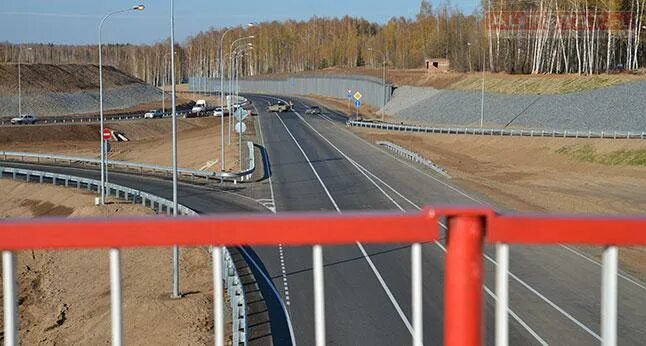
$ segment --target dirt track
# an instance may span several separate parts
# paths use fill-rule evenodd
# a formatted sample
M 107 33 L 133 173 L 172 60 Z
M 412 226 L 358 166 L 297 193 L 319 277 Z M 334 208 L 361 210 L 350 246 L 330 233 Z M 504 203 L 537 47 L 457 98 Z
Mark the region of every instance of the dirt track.
M 20 289 L 20 339 L 23 344 L 69 345 L 73 344 L 96 345 L 110 343 L 110 300 L 107 250 L 75 250 L 71 251 L 23 251 L 18 253 L 18 270 Z M 177 300 L 169 298 L 171 274 L 171 249 L 126 250 L 122 251 L 122 262 L 125 340 L 127 344 L 148 345 L 212 344 L 212 285 L 208 254 L 203 248 L 182 250 L 182 277 L 181 286 L 187 297 Z M 151 210 L 124 202 L 114 202 L 104 207 L 93 206 L 94 194 L 48 185 L 22 183 L 4 179 L 0 183 L 0 217 L 28 217 L 47 216 L 70 217 L 152 215 Z

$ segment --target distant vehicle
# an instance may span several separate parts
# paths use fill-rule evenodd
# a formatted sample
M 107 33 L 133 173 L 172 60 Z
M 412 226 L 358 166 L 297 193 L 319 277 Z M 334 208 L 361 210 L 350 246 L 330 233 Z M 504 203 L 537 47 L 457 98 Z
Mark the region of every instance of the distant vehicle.
M 38 120 L 38 119 L 35 115 L 31 114 L 23 114 L 16 117 L 12 118 L 10 122 L 15 125 L 16 124 L 35 124 Z
M 291 111 L 293 107 L 293 103 L 289 102 L 290 103 L 287 103 L 283 101 L 279 101 L 275 104 L 270 105 L 267 109 L 267 112 L 275 112 L 277 113 Z
M 207 106 L 206 100 L 197 100 L 191 111 L 191 113 L 198 116 L 205 112 L 206 112 Z
M 319 106 L 310 106 L 305 112 L 306 114 L 310 114 L 314 115 L 322 113 L 321 112 L 321 110 Z
M 163 117 L 163 115 L 162 111 L 157 109 L 153 109 L 144 114 L 144 118 L 146 119 L 161 118 Z
M 224 112 L 222 108 L 220 107 L 216 107 L 213 113 L 214 116 L 216 117 L 220 117 L 224 116 Z

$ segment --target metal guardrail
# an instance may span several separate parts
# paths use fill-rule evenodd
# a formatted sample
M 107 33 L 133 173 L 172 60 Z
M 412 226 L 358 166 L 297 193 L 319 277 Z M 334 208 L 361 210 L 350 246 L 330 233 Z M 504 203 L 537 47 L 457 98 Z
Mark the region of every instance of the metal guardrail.
M 42 117 L 37 119 L 37 124 L 59 124 L 82 123 L 92 123 L 101 121 L 99 116 L 64 116 L 62 117 Z M 104 121 L 114 121 L 135 120 L 144 119 L 145 111 L 140 113 L 132 114 L 125 114 L 109 116 L 110 115 L 104 116 Z M 0 119 L 0 125 L 11 125 L 11 122 L 9 118 Z M 176 111 L 176 115 L 184 116 L 190 113 L 190 109 L 186 110 Z M 164 118 L 170 117 L 170 112 L 163 113 Z
M 239 172 L 217 172 L 179 168 L 178 175 L 183 176 L 187 176 L 193 178 L 229 180 L 236 182 L 249 180 L 256 168 L 253 142 L 247 142 L 248 154 L 248 165 L 246 170 Z M 12 158 L 23 162 L 27 159 L 35 159 L 37 163 L 43 163 L 40 161 L 47 160 L 57 164 L 59 161 L 68 162 L 69 165 L 76 163 L 96 165 L 100 165 L 100 160 L 92 158 L 53 154 L 44 154 L 24 152 L 0 151 L 0 156 L 5 162 Z M 152 164 L 127 162 L 126 161 L 106 160 L 108 167 L 116 168 L 120 167 L 126 170 L 134 170 L 143 173 L 144 171 L 156 173 L 161 173 L 166 176 L 172 175 L 172 167 Z
M 395 144 L 388 141 L 377 141 L 376 144 L 383 146 L 392 151 L 413 161 L 421 164 L 427 167 L 448 178 L 451 178 L 449 174 L 442 168 L 431 161 L 414 152 Z
M 223 251 L 222 272 L 222 278 L 230 297 L 233 345 L 247 344 L 247 306 L 242 282 L 230 253 L 226 247 L 222 247 Z M 37 181 L 42 184 L 48 180 L 55 185 L 62 184 L 66 187 L 85 188 L 92 191 L 99 191 L 101 184 L 100 180 L 34 170 L 0 166 L 0 178 L 7 174 L 11 175 L 14 180 L 23 176 L 26 182 Z M 106 183 L 106 196 L 114 192 L 115 197 L 123 199 L 127 201 L 131 200 L 133 204 L 139 202 L 145 207 L 148 207 L 160 213 L 172 214 L 173 201 L 146 192 L 112 183 Z M 197 212 L 183 205 L 178 205 L 178 215 L 196 216 Z M 5 335 L 6 341 L 13 336 Z
M 433 127 L 409 125 L 375 122 L 358 121 L 350 120 L 346 124 L 351 126 L 407 132 L 414 132 L 444 134 L 477 135 L 498 136 L 507 136 L 512 137 L 516 136 L 531 137 L 573 138 L 588 138 L 611 139 L 646 139 L 646 132 L 637 132 L 615 131 L 611 132 L 601 131 L 583 131 L 561 130 L 520 129 L 473 128 L 465 127 L 460 128 L 446 127 Z

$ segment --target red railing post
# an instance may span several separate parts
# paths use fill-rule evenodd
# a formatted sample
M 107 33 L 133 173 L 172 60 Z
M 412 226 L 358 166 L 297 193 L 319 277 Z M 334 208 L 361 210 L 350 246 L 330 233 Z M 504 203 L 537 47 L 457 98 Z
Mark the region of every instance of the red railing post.
M 445 288 L 445 345 L 454 346 L 461 345 L 483 345 L 483 339 L 483 241 L 485 233 L 483 218 L 476 216 L 457 216 L 449 218 L 448 225 Z

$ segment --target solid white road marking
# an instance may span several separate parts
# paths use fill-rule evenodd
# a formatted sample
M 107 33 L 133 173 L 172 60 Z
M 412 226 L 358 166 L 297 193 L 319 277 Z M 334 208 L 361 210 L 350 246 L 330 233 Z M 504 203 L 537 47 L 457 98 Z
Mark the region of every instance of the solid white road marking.
M 567 250 L 588 261 L 602 268 L 602 264 L 586 255 L 566 245 L 561 244 L 561 247 L 565 248 Z M 622 273 L 618 273 L 618 276 L 627 281 L 645 290 L 646 290 L 646 286 L 635 279 L 627 275 Z
M 524 281 L 510 271 L 507 273 L 515 280 L 531 292 L 533 293 L 564 316 L 572 321 L 584 330 L 594 337 L 601 341 L 600 336 L 559 306 L 550 300 Z M 373 174 L 369 173 L 391 190 L 407 201 L 417 209 L 421 211 L 421 208 L 405 197 Z M 446 186 L 475 201 L 477 200 L 440 180 L 429 175 L 430 177 Z M 325 139 L 323 136 L 301 117 L 302 120 L 320 136 Z M 484 254 L 486 259 L 497 266 L 497 263 L 490 257 L 486 254 Z M 447 229 L 446 225 L 439 223 L 443 228 Z M 435 242 L 444 250 L 444 248 L 439 242 Z M 335 147 L 337 151 L 341 152 L 340 150 Z M 531 330 L 530 333 L 535 334 Z M 342 155 L 346 155 L 342 153 Z
M 367 174 L 375 178 L 418 210 L 422 210 L 419 206 L 404 196 L 371 172 L 352 159 L 334 145 L 325 137 L 296 112 L 295 112 L 311 129 L 327 142 L 362 173 L 365 175 Z M 546 344 L 544 340 L 525 322 L 516 314 L 512 312 L 512 317 L 542 344 Z M 400 211 L 407 211 L 398 204 L 382 189 L 378 187 L 380 191 L 388 197 Z M 483 285 L 487 292 L 492 298 L 496 299 L 496 296 L 490 291 L 486 285 Z M 446 249 L 437 241 L 434 242 L 446 253 Z M 377 185 L 372 179 L 368 179 L 374 184 Z
M 358 247 L 374 273 L 400 317 L 411 334 L 414 335 L 411 325 L 397 301 L 383 279 L 381 275 L 372 261 L 361 244 L 362 243 L 356 242 Z M 293 135 L 280 116 L 276 114 L 277 118 L 280 120 L 287 132 L 299 149 L 324 190 L 335 209 L 338 213 L 342 213 L 336 202 L 330 193 L 327 187 L 320 177 L 318 173 L 311 162 L 311 161 L 299 143 Z

